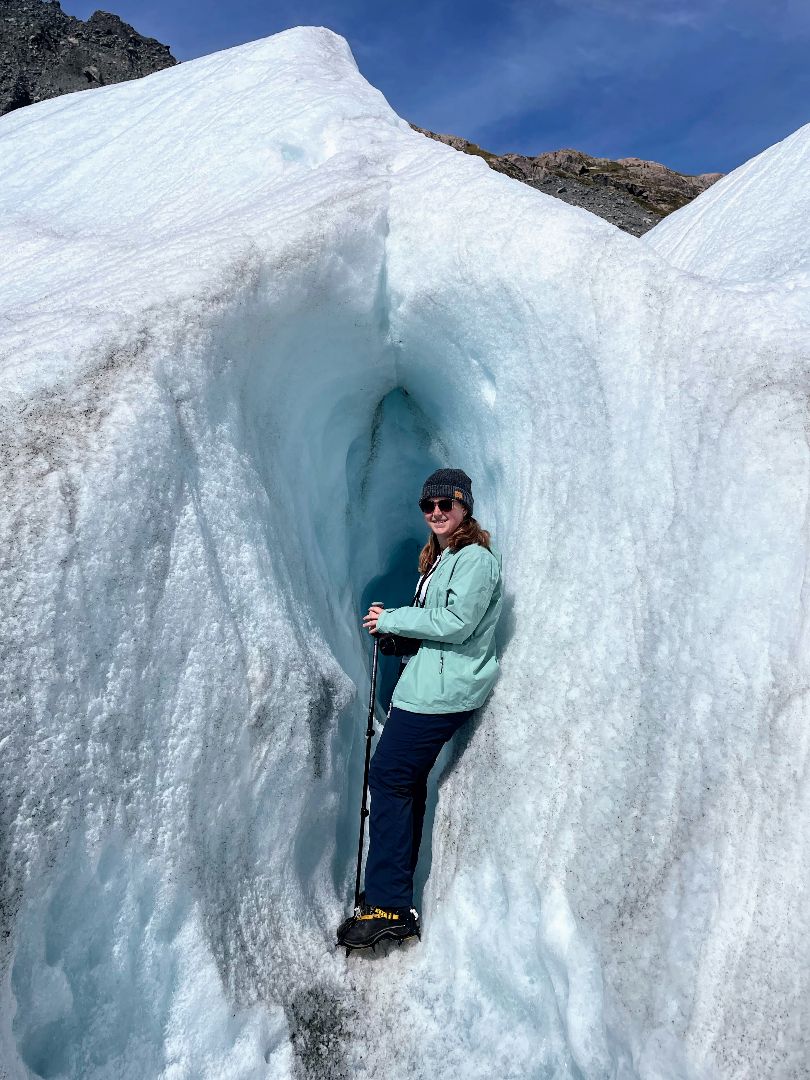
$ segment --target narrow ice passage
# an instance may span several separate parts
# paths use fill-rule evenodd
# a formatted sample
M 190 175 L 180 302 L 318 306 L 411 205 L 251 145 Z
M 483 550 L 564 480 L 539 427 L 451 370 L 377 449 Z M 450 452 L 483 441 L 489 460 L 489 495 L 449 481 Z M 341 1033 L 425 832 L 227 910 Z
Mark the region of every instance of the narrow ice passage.
M 807 514 L 807 309 L 803 288 L 732 289 L 678 271 L 648 246 L 413 133 L 358 74 L 344 41 L 323 30 L 297 30 L 129 83 L 34 106 L 0 120 L 1 241 L 17 258 L 5 280 L 2 328 L 2 728 L 0 732 L 0 1065 L 17 1078 L 436 1077 L 798 1077 L 806 1060 L 808 807 Z M 414 500 L 424 474 L 451 463 L 474 477 L 477 515 L 503 551 L 507 591 L 501 681 L 442 778 L 423 904 L 425 941 L 388 957 L 348 963 L 333 951 L 332 933 L 351 893 L 368 652 L 358 621 L 368 599 L 407 600 L 421 534 Z

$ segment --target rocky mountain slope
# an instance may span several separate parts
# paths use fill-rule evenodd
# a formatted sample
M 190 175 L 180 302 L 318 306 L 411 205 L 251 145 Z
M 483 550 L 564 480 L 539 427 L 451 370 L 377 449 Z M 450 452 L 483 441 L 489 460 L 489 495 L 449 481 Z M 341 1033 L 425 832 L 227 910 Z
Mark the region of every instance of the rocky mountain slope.
M 635 158 L 612 159 L 596 158 L 576 150 L 566 149 L 543 153 L 533 157 L 512 153 L 497 155 L 457 136 L 437 134 L 414 125 L 415 130 L 466 153 L 482 157 L 494 169 L 569 203 L 586 209 L 634 235 L 642 235 L 668 214 L 692 201 L 695 197 L 722 177 L 723 173 L 711 173 L 692 176 L 677 173 L 658 163 Z
M 178 63 L 167 47 L 154 39 L 144 37 L 115 15 L 98 10 L 85 22 L 63 12 L 58 0 L 0 0 L 0 115 L 42 100 L 91 87 L 133 79 Z

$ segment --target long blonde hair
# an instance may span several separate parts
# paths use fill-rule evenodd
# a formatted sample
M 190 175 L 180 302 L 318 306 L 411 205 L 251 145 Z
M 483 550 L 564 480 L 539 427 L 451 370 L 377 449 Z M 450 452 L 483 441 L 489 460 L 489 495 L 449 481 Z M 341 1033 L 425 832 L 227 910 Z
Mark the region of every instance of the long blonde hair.
M 468 515 L 451 535 L 449 545 L 450 550 L 454 553 L 471 544 L 478 544 L 490 550 L 490 533 L 482 528 L 473 516 Z M 440 544 L 435 534 L 431 531 L 428 539 L 419 556 L 419 573 L 424 574 L 429 570 L 441 552 Z

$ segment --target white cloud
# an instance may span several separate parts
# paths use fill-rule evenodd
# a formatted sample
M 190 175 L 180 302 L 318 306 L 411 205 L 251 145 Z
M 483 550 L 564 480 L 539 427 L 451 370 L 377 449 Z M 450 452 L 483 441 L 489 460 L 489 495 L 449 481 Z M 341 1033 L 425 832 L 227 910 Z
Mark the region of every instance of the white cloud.
M 730 0 L 555 0 L 559 5 L 575 12 L 598 11 L 607 15 L 642 21 L 662 23 L 666 25 L 698 27 L 708 21 L 730 2 Z

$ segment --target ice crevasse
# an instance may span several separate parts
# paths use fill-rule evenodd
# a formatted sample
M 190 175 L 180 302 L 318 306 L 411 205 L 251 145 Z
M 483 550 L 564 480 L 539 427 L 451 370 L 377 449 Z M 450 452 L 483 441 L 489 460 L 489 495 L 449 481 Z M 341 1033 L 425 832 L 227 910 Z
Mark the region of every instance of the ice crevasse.
M 297 29 L 132 82 L 34 105 L 0 120 L 2 464 L 0 816 L 0 1073 L 21 1078 L 556 1078 L 790 1078 L 807 1076 L 810 955 L 808 756 L 808 343 L 807 240 L 781 209 L 758 235 L 758 260 L 724 277 L 711 245 L 736 242 L 719 186 L 664 223 L 669 241 L 640 241 L 413 132 L 359 74 L 345 41 L 324 29 Z M 369 659 L 358 613 L 370 599 L 405 602 L 423 526 L 415 504 L 422 477 L 438 465 L 460 465 L 473 477 L 477 515 L 503 551 L 508 602 L 501 629 L 502 675 L 488 703 L 444 763 L 421 871 L 424 940 L 385 956 L 344 958 L 332 936 L 351 896 Z M 775 182 L 810 145 L 806 128 L 757 161 Z M 670 261 L 680 229 L 690 236 L 687 268 Z M 724 184 L 743 212 L 748 185 Z

